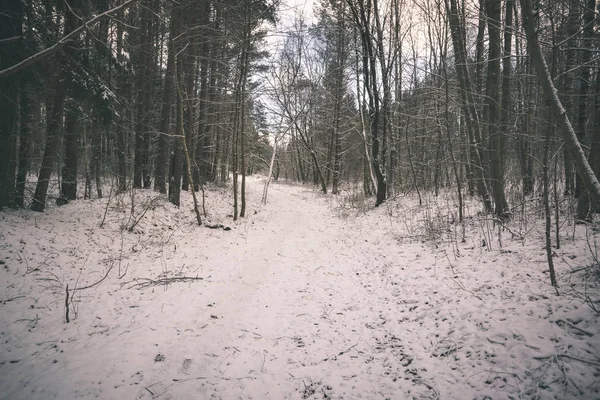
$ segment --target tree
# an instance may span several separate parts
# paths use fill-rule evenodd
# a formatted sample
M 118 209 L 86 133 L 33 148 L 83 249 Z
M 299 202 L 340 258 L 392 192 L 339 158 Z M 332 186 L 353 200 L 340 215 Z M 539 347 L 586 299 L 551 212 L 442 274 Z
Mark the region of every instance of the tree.
M 573 159 L 577 172 L 581 178 L 584 186 L 593 202 L 599 205 L 600 201 L 600 184 L 585 156 L 572 125 L 560 100 L 556 89 L 553 83 L 545 60 L 539 43 L 531 0 L 521 0 L 521 9 L 523 20 L 523 26 L 526 34 L 529 51 L 539 80 L 545 96 L 552 108 L 556 119 L 560 127 L 560 131 L 565 142 L 565 146 Z
M 448 14 L 452 40 L 453 44 L 455 61 L 460 89 L 461 102 L 466 121 L 466 127 L 468 134 L 468 139 L 474 156 L 473 167 L 477 176 L 477 181 L 478 191 L 482 198 L 486 211 L 492 212 L 492 205 L 485 177 L 482 150 L 482 144 L 479 117 L 475 104 L 476 104 L 467 67 L 466 47 L 464 41 L 464 29 L 461 24 L 461 19 L 458 8 L 457 0 L 445 0 L 446 10 Z
M 589 94 L 591 73 L 592 68 L 591 64 L 593 48 L 594 25 L 596 0 L 586 0 L 583 13 L 583 31 L 582 44 L 584 48 L 582 52 L 579 95 L 576 126 L 577 125 L 578 140 L 585 140 L 586 136 L 586 128 L 589 115 L 589 104 L 592 104 Z M 577 217 L 581 220 L 590 219 L 590 206 L 589 197 L 582 184 L 581 176 L 577 175 L 576 180 L 575 195 L 578 199 L 577 212 Z M 591 154 L 595 154 L 591 150 L 589 159 L 592 170 L 594 167 L 591 156 Z M 590 148 L 594 147 L 593 142 Z
M 159 131 L 157 162 L 156 160 L 154 189 L 161 193 L 167 193 L 166 181 L 165 177 L 166 173 L 165 168 L 168 162 L 169 146 L 169 139 L 171 120 L 171 113 L 173 93 L 173 87 L 175 60 L 176 55 L 173 43 L 173 38 L 179 34 L 177 24 L 178 19 L 174 15 L 176 7 L 173 7 L 170 22 L 169 34 L 167 52 L 167 64 L 164 77 L 163 92 L 161 110 L 161 117 Z
M 17 79 L 2 79 L 3 90 L 0 94 L 0 210 L 5 207 L 13 207 L 15 203 L 15 191 L 17 116 L 19 89 L 19 80 L 17 76 Z M 22 52 L 22 42 L 23 3 L 19 0 L 7 0 L 0 5 L 0 40 L 8 42 L 0 44 L 0 71 L 13 65 Z
M 501 0 L 488 0 L 486 9 L 487 13 L 489 40 L 488 67 L 486 89 L 486 107 L 488 134 L 490 146 L 490 173 L 492 193 L 494 198 L 495 214 L 502 219 L 507 218 L 509 212 L 504 189 L 504 160 L 506 148 L 505 130 L 507 125 L 500 125 L 501 114 L 505 116 L 509 109 L 501 109 L 499 101 L 501 78 L 500 73 L 501 43 L 500 38 L 501 16 Z M 503 86 L 507 91 L 502 93 L 503 107 L 508 105 L 510 82 L 510 68 L 510 60 L 504 63 Z M 510 37 L 505 35 L 505 49 L 504 60 L 510 56 Z M 506 19 L 505 33 L 510 30 L 509 19 Z M 511 11 L 511 5 L 507 2 L 506 9 Z
M 347 0 L 353 16 L 354 23 L 358 30 L 360 35 L 362 50 L 362 63 L 364 87 L 367 94 L 370 118 L 371 156 L 372 167 L 377 181 L 375 206 L 381 205 L 386 199 L 387 195 L 387 185 L 384 160 L 385 148 L 385 139 L 389 125 L 389 106 L 391 101 L 388 77 L 389 72 L 383 49 L 383 35 L 379 13 L 378 0 L 363 0 L 353 1 Z M 383 94 L 380 89 L 378 73 L 380 67 L 382 72 Z

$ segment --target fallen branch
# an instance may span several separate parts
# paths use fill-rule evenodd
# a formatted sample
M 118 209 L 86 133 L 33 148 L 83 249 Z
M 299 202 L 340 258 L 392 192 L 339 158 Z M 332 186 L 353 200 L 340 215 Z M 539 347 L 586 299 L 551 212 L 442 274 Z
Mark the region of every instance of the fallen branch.
M 562 354 L 557 354 L 549 356 L 545 356 L 533 357 L 534 359 L 539 360 L 547 360 L 555 358 L 566 358 L 586 364 L 598 367 L 600 368 L 600 362 L 593 361 L 589 360 L 587 360 L 574 356 L 572 356 L 568 354 L 560 353 Z
M 20 296 L 17 296 L 3 300 L 0 300 L 1 305 L 2 304 L 5 304 L 14 300 L 21 299 L 19 298 L 24 298 L 26 297 L 22 295 L 18 295 Z
M 15 321 L 16 322 L 14 323 L 27 321 L 28 322 L 32 322 L 33 324 L 29 330 L 30 331 L 36 327 L 39 321 L 39 315 L 37 314 L 36 313 L 36 317 L 31 319 L 23 318 L 25 319 L 19 319 Z
M 207 377 L 199 376 L 201 377 L 187 378 L 183 379 L 177 378 L 173 378 L 172 381 L 177 382 L 183 382 L 195 380 L 201 380 L 208 379 Z
M 87 286 L 81 287 L 80 288 L 76 287 L 71 291 L 73 292 L 88 289 L 98 285 L 105 280 L 114 267 L 115 263 L 113 262 L 103 277 L 98 281 L 94 283 Z
M 470 294 L 481 301 L 483 301 L 483 299 L 482 298 L 466 288 L 463 283 L 462 283 L 458 277 L 450 260 L 447 254 L 445 254 L 447 259 L 453 276 L 452 275 L 452 279 L 459 287 L 459 288 Z
M 340 356 L 349 352 L 359 344 L 357 343 L 345 350 L 341 351 L 338 353 L 325 358 L 323 360 L 319 361 L 319 363 L 327 361 L 335 357 Z
M 555 323 L 560 326 L 561 323 L 575 330 L 576 330 L 589 337 L 593 337 L 595 335 L 594 334 L 588 331 L 582 329 L 572 324 L 567 321 L 560 319 L 558 320 L 556 320 Z
M 179 277 L 163 278 L 156 280 L 148 278 L 137 278 L 132 281 L 122 283 L 121 287 L 129 285 L 129 288 L 134 288 L 141 289 L 150 287 L 155 286 L 167 285 L 171 283 L 180 282 L 191 282 L 205 279 L 202 277 L 185 277 Z

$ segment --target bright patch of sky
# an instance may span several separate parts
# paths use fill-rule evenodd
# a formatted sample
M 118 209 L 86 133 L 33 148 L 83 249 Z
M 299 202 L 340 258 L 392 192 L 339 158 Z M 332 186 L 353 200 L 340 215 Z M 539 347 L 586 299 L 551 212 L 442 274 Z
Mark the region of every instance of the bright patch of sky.
M 282 0 L 280 7 L 280 18 L 282 25 L 285 25 L 292 21 L 296 13 L 301 13 L 309 20 L 313 18 L 313 5 L 315 2 L 315 0 Z

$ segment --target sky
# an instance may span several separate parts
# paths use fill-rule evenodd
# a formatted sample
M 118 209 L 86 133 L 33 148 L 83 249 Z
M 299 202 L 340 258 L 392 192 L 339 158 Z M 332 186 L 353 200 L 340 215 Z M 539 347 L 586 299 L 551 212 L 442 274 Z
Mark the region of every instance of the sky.
M 282 12 L 286 12 L 286 10 L 290 10 L 293 12 L 294 9 L 300 10 L 304 10 L 307 14 L 312 13 L 312 11 L 314 0 L 282 0 L 281 8 Z
M 290 21 L 293 17 L 295 12 L 303 12 L 307 20 L 312 20 L 313 16 L 313 5 L 316 0 L 282 0 L 280 7 L 280 20 L 283 26 L 289 24 L 285 21 Z

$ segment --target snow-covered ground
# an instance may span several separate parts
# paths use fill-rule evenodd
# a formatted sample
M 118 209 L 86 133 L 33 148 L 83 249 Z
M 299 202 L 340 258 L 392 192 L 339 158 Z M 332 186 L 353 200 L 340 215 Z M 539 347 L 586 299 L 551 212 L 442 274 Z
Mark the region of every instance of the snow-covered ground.
M 247 218 L 233 223 L 227 189 L 207 190 L 208 217 L 232 230 L 197 227 L 188 194 L 184 193 L 182 209 L 177 209 L 151 191 L 137 191 L 133 215 L 128 194 L 108 200 L 82 200 L 39 214 L 24 210 L 0 214 L 0 398 L 13 399 L 425 399 L 600 399 L 600 317 L 584 300 L 599 300 L 598 281 L 576 269 L 592 265 L 598 233 L 585 226 L 565 226 L 561 250 L 554 250 L 560 295 L 550 286 L 540 220 L 496 229 L 490 220 L 477 215 L 475 202 L 468 207 L 470 218 L 464 229 L 453 222 L 452 201 L 440 199 L 419 208 L 411 197 L 399 197 L 377 209 L 361 206 L 361 200 L 346 195 L 322 196 L 303 186 L 271 184 L 268 205 L 259 207 L 263 180 L 250 178 Z M 65 322 L 67 302 L 70 322 Z

